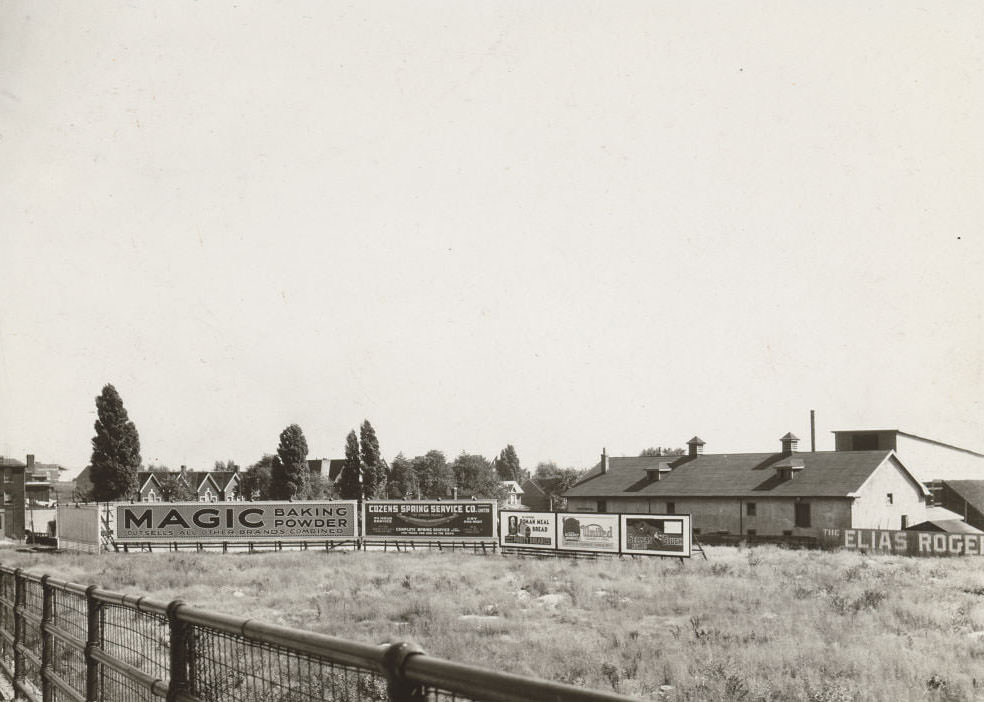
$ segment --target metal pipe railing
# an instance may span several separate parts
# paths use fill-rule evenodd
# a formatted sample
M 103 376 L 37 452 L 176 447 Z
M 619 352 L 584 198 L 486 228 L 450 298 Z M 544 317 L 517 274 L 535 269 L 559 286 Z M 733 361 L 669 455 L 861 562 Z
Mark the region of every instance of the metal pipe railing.
M 55 690 L 69 702 L 102 702 L 107 670 L 123 678 L 146 696 L 165 697 L 171 702 L 200 702 L 196 692 L 208 697 L 207 680 L 199 678 L 200 656 L 196 637 L 214 634 L 229 637 L 245 645 L 276 651 L 276 655 L 319 661 L 385 678 L 389 700 L 421 699 L 426 689 L 492 702 L 629 702 L 630 697 L 499 672 L 429 656 L 412 643 L 372 645 L 201 609 L 176 601 L 167 603 L 140 596 L 133 596 L 0 566 L 0 641 L 6 641 L 14 660 L 0 658 L 0 672 L 10 678 L 18 695 L 32 702 L 53 702 Z M 168 627 L 166 641 L 144 642 L 148 650 L 132 651 L 138 661 L 145 661 L 164 644 L 167 649 L 167 662 L 151 666 L 153 671 L 167 670 L 166 679 L 105 650 L 108 644 L 125 653 L 125 643 L 107 641 L 106 606 L 148 616 L 155 632 L 164 617 Z M 56 625 L 54 598 L 56 592 L 72 593 L 85 606 L 76 612 L 84 622 L 85 641 Z M 54 644 L 75 651 L 85 667 L 76 671 L 75 679 L 85 680 L 83 689 L 76 688 L 57 666 L 66 664 L 54 657 Z M 25 594 L 28 583 L 42 588 L 41 615 L 27 607 Z M 25 643 L 29 630 L 41 644 L 40 656 Z M 244 679 L 257 675 L 255 670 L 231 668 Z M 60 599 L 59 616 L 70 606 Z M 221 661 L 224 667 L 236 666 L 236 661 Z M 12 579 L 14 600 L 2 595 L 10 592 Z M 29 666 L 38 671 L 27 676 Z

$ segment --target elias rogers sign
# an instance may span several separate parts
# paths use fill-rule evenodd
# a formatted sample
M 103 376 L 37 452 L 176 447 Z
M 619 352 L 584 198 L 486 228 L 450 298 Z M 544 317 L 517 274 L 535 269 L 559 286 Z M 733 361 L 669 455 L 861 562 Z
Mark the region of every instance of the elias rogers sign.
M 321 502 L 165 503 L 117 505 L 116 538 L 118 542 L 160 540 L 172 542 L 236 541 L 308 539 L 313 540 L 347 538 L 356 538 L 356 503 L 352 501 Z
M 978 556 L 984 555 L 984 534 L 861 529 L 824 529 L 822 540 L 825 545 L 852 550 L 862 550 L 871 552 L 918 556 L 934 556 L 955 555 Z

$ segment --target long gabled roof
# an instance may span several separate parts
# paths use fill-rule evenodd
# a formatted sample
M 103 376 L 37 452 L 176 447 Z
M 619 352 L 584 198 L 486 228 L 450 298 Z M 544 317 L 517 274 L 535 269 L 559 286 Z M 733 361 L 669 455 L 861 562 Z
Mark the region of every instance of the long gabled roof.
M 705 454 L 694 457 L 682 456 L 669 463 L 673 470 L 657 480 L 650 480 L 646 469 L 656 469 L 670 458 L 664 456 L 617 458 L 609 458 L 609 472 L 602 474 L 600 468 L 565 493 L 565 497 L 725 497 L 850 497 L 864 484 L 875 470 L 891 457 L 907 473 L 905 467 L 891 451 L 794 452 L 791 457 L 779 453 Z M 794 479 L 780 479 L 775 466 L 789 457 L 802 462 L 803 468 L 797 471 Z M 913 483 L 921 488 L 920 484 L 910 475 Z
M 945 480 L 944 483 L 949 488 L 969 505 L 979 512 L 984 514 L 984 480 Z

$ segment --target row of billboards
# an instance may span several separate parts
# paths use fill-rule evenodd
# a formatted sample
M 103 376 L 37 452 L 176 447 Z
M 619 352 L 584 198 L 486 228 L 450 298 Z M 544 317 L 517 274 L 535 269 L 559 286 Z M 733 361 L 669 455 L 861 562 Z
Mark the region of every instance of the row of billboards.
M 500 544 L 507 547 L 531 549 L 690 557 L 692 545 L 690 515 L 617 514 L 595 513 L 503 511 L 500 516 Z
M 155 503 L 139 503 L 116 506 L 115 540 L 120 543 L 168 542 L 180 543 L 348 540 L 359 538 L 370 540 L 498 542 L 503 546 L 525 549 L 659 555 L 690 557 L 692 536 L 689 515 L 668 515 L 498 511 L 494 501 L 365 501 L 362 506 L 362 519 L 358 521 L 356 501 L 292 502 Z

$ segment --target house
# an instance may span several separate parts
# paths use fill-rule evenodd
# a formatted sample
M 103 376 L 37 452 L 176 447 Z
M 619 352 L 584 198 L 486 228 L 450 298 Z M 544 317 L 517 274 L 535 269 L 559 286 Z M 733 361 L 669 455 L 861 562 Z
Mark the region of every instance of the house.
M 704 454 L 704 442 L 697 436 L 688 442 L 689 453 L 685 456 L 609 457 L 603 452 L 600 463 L 582 480 L 565 493 L 569 511 L 623 512 L 691 515 L 695 533 L 818 537 L 824 528 L 900 529 L 925 520 L 928 492 L 893 450 L 797 452 L 798 439 L 790 433 L 781 438 L 778 453 Z
M 564 508 L 567 501 L 559 495 L 563 492 L 563 479 L 559 477 L 551 477 L 549 478 L 528 478 L 523 483 L 522 504 L 531 511 L 553 511 Z
M 26 487 L 25 472 L 33 466 L 34 456 L 28 455 L 26 464 L 16 459 L 0 457 L 0 481 L 3 487 L 3 499 L 0 508 L 0 533 L 7 538 L 19 540 L 23 539 L 25 535 L 25 523 Z
M 190 471 L 183 465 L 180 471 L 154 470 L 137 471 L 136 491 L 131 500 L 143 502 L 153 502 L 164 501 L 168 491 L 165 482 L 167 477 L 174 477 L 186 486 L 194 495 L 193 499 L 203 502 L 234 501 L 242 499 L 239 488 L 241 476 L 238 469 L 218 471 Z M 89 474 L 91 467 L 86 467 L 75 480 L 75 496 L 82 502 L 92 489 Z
M 518 509 L 522 508 L 522 498 L 524 491 L 518 482 L 513 480 L 505 480 L 500 483 L 506 491 L 506 497 L 500 501 L 501 507 L 505 509 Z
M 322 458 L 320 459 L 308 459 L 307 462 L 312 477 L 317 475 L 326 481 L 333 484 L 337 482 L 346 463 L 346 459 L 332 459 Z
M 231 471 L 187 471 L 183 465 L 180 476 L 196 495 L 197 499 L 201 502 L 236 501 L 241 499 L 239 491 L 240 478 L 238 468 Z

